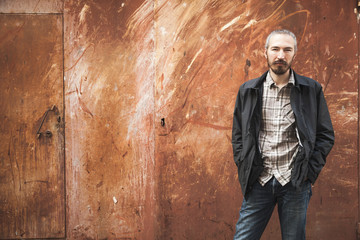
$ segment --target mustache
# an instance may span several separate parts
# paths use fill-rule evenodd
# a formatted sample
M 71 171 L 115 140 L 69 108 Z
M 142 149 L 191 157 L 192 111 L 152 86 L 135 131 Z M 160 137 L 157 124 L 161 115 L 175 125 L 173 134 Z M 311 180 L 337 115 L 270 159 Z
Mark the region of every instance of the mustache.
M 273 63 L 278 64 L 282 64 L 287 65 L 287 62 L 283 60 L 278 60 Z

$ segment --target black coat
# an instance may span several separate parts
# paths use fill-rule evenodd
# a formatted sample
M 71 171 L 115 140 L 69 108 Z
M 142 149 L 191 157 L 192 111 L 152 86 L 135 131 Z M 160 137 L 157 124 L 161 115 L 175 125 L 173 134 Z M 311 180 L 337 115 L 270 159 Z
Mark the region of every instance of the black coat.
M 291 176 L 291 182 L 295 187 L 299 187 L 306 178 L 314 184 L 321 170 L 325 164 L 327 155 L 328 155 L 334 143 L 334 133 L 327 105 L 324 96 L 321 85 L 314 80 L 297 74 L 294 71 L 295 83 L 291 90 L 290 101 L 295 117 L 297 127 L 302 147 L 295 158 Z M 263 162 L 258 143 L 258 139 L 261 120 L 263 83 L 267 74 L 267 72 L 260 77 L 246 82 L 240 87 L 236 100 L 234 112 L 232 135 L 232 141 L 234 160 L 238 168 L 238 175 L 243 194 L 245 197 L 259 177 L 263 170 Z

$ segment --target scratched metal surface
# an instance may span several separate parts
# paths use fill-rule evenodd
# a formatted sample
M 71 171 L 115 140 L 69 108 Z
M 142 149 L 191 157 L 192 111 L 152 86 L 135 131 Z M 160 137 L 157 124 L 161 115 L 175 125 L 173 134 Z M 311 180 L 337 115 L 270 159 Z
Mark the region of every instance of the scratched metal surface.
M 154 190 L 154 145 L 153 68 L 153 37 L 143 35 L 142 28 L 149 28 L 153 25 L 152 10 L 153 3 L 147 3 L 147 12 L 138 13 L 143 19 L 142 23 L 132 21 L 143 1 L 66 1 L 64 6 L 65 32 L 65 103 L 67 107 L 66 117 L 67 197 L 68 210 L 67 214 L 68 238 L 73 239 L 146 239 L 152 235 L 157 222 L 153 219 L 156 213 Z
M 51 238 L 58 238 L 65 237 L 64 148 L 63 81 L 62 21 L 62 15 L 30 15 L 0 14 L 0 141 L 0 239 Z M 49 112 L 45 119 L 45 112 L 54 105 L 53 110 Z M 51 135 L 46 135 L 45 131 L 49 131 Z
M 0 13 L 12 13 L 19 14 L 44 13 L 62 13 L 63 11 L 63 0 L 29 0 L 25 1 L 17 0 L 0 0 Z
M 314 187 L 308 214 L 307 239 L 355 239 L 358 210 L 358 33 L 356 16 L 353 11 L 355 3 L 332 0 L 300 1 L 293 0 L 253 1 L 172 1 L 148 0 L 124 1 L 66 0 L 64 4 L 64 67 L 66 132 L 66 223 L 68 239 L 231 239 L 242 198 L 232 157 L 231 142 L 232 113 L 236 94 L 240 84 L 263 73 L 266 69 L 263 47 L 266 36 L 273 29 L 281 26 L 290 29 L 298 36 L 299 51 L 293 67 L 298 73 L 315 78 L 323 85 L 336 133 L 336 143 L 327 164 Z M 0 1 L 0 12 L 53 12 L 62 11 L 62 2 L 34 1 L 27 3 L 20 1 Z M 262 239 L 280 239 L 280 230 L 275 213 Z
M 231 239 L 241 201 L 230 145 L 232 113 L 236 93 L 240 84 L 249 79 L 259 76 L 266 68 L 263 47 L 266 36 L 271 30 L 280 26 L 291 30 L 298 36 L 299 50 L 294 66 L 295 70 L 300 73 L 316 79 L 323 85 L 333 120 L 336 133 L 336 144 L 326 166 L 314 188 L 308 215 L 307 239 L 355 239 L 358 210 L 357 126 L 358 122 L 357 96 L 358 72 L 357 56 L 358 50 L 357 22 L 353 3 L 333 1 L 246 1 L 239 2 L 208 1 L 184 1 L 180 2 L 159 2 L 155 17 L 156 49 L 156 80 L 155 89 L 156 155 L 160 211 L 161 215 L 161 239 Z M 280 239 L 280 230 L 276 212 L 262 239 Z M 161 127 L 160 118 L 165 118 L 165 126 Z
M 358 110 L 358 83 L 359 79 L 358 66 L 358 55 L 359 51 L 358 44 L 358 25 L 352 0 L 345 3 L 333 1 L 326 1 L 306 2 L 305 7 L 311 9 L 311 15 L 309 23 L 309 32 L 306 36 L 306 47 L 304 56 L 298 59 L 298 67 L 304 63 L 301 71 L 315 78 L 322 84 L 329 107 L 335 131 L 335 145 L 322 172 L 318 181 L 313 189 L 314 194 L 309 209 L 308 230 L 310 239 L 356 239 L 356 224 L 359 220 L 358 189 Z

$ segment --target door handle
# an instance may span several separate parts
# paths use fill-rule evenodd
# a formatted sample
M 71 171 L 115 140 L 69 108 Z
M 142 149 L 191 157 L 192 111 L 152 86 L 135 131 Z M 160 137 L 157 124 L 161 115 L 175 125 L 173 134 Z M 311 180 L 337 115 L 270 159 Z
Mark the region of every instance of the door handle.
M 37 139 L 39 139 L 42 134 L 43 136 L 43 134 L 47 137 L 49 138 L 52 137 L 52 132 L 49 130 L 47 130 L 47 131 L 43 133 L 44 132 L 40 132 L 41 129 L 44 123 L 46 118 L 47 118 L 49 112 L 51 111 L 56 112 L 57 110 L 57 109 L 56 105 L 53 105 L 53 106 L 46 110 L 46 111 L 43 116 L 42 120 L 38 129 L 36 133 Z M 59 117 L 58 120 L 59 122 Z M 61 121 L 61 118 L 60 119 Z

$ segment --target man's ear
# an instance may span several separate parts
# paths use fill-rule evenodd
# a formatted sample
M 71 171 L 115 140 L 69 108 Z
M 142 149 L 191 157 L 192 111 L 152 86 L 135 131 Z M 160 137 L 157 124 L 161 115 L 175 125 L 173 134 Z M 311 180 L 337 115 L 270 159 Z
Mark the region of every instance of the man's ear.
M 266 59 L 268 58 L 267 53 L 267 49 L 264 50 L 264 55 Z

